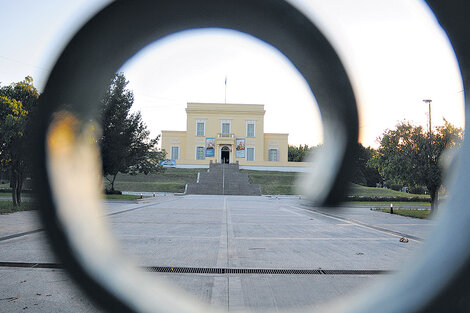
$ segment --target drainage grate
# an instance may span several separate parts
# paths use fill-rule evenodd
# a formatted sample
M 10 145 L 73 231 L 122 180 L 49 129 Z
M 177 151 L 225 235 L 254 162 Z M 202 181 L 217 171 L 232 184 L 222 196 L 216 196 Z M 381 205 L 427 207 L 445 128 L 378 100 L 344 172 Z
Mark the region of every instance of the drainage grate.
M 151 266 L 141 268 L 147 272 L 170 273 L 181 273 L 204 274 L 269 274 L 292 275 L 373 275 L 390 273 L 392 271 L 382 270 L 346 270 L 308 269 L 273 269 L 251 268 L 220 268 L 188 267 Z M 17 262 L 0 262 L 0 267 L 21 268 L 34 268 L 57 269 L 62 269 L 64 265 L 57 263 L 39 263 Z
M 314 269 L 272 269 L 250 268 L 207 268 L 185 267 L 144 267 L 144 270 L 149 272 L 172 273 L 184 273 L 207 274 L 270 274 L 293 275 L 366 275 L 373 275 L 390 273 L 392 271 L 382 270 L 336 270 Z
M 142 268 L 146 271 L 150 272 L 171 273 L 188 273 L 209 274 L 224 274 L 226 273 L 224 268 L 208 268 L 186 267 L 167 267 L 151 266 Z
M 20 262 L 0 262 L 0 267 L 4 267 L 23 268 L 35 268 L 56 269 L 60 269 L 64 267 L 61 264 L 57 263 L 40 263 Z
M 322 274 L 331 275 L 369 275 L 386 274 L 391 272 L 392 271 L 382 270 L 321 270 Z

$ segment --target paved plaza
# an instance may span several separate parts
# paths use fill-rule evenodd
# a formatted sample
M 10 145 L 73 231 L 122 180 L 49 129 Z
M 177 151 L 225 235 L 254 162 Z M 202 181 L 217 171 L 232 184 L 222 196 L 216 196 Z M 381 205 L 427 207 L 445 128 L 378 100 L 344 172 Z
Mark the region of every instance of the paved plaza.
M 168 280 L 205 302 L 230 310 L 267 310 L 290 309 L 310 305 L 317 306 L 370 285 L 391 273 L 380 272 L 399 270 L 419 248 L 433 226 L 433 221 L 416 219 L 372 211 L 366 207 L 346 207 L 338 209 L 311 208 L 295 197 L 193 196 L 162 196 L 137 202 L 108 201 L 106 218 L 125 251 L 138 265 L 146 267 L 164 267 L 283 270 L 321 270 L 321 274 L 207 274 L 147 273 Z M 37 221 L 35 211 L 0 215 L 0 265 L 0 299 L 0 311 L 11 312 L 25 311 L 38 312 L 95 312 L 99 311 L 74 285 L 62 269 L 32 268 L 14 267 L 15 262 L 54 264 L 58 262 L 49 251 L 45 235 Z M 398 240 L 404 235 L 411 239 L 407 244 Z M 358 272 L 344 274 L 353 269 Z

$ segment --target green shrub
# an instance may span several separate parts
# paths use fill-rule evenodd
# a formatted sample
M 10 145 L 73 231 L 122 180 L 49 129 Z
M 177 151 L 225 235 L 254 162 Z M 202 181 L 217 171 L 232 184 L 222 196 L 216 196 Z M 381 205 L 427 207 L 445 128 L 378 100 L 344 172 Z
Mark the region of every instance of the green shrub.
M 35 208 L 32 202 L 27 202 L 23 201 L 20 206 L 13 206 L 12 201 L 8 200 L 0 200 L 0 214 L 4 214 L 17 212 L 22 211 L 31 210 L 35 209 Z
M 137 195 L 131 195 L 107 194 L 109 195 L 104 195 L 104 198 L 110 200 L 134 200 L 141 199 L 141 197 Z
M 426 188 L 421 186 L 414 186 L 409 188 L 409 192 L 415 194 L 425 194 L 426 192 Z
M 419 197 L 415 196 L 409 197 L 398 197 L 376 196 L 348 196 L 346 201 L 351 201 L 372 202 L 430 202 L 430 198 L 428 197 Z
M 391 189 L 395 191 L 401 191 L 403 186 L 398 184 L 391 184 L 390 186 L 390 190 Z
M 105 189 L 104 193 L 107 195 L 122 195 L 122 192 L 118 190 L 111 190 Z

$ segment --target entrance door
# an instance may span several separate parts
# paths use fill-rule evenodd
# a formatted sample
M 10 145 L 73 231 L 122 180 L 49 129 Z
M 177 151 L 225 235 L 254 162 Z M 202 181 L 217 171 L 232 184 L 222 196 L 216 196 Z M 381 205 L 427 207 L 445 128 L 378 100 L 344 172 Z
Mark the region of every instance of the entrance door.
M 226 164 L 230 163 L 230 150 L 227 146 L 223 146 L 221 150 L 221 163 Z

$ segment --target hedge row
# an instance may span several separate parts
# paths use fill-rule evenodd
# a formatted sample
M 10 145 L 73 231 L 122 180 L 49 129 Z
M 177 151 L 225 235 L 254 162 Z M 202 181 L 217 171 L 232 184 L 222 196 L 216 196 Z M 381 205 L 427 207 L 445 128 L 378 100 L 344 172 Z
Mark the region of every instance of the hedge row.
M 0 193 L 10 193 L 10 194 L 12 193 L 12 189 L 0 189 Z M 33 191 L 29 189 L 23 189 L 22 191 L 22 195 L 23 193 L 28 194 L 34 193 L 33 192 Z
M 348 196 L 347 199 L 349 201 L 353 201 L 374 202 L 426 202 L 430 203 L 430 198 L 418 197 L 377 197 L 371 196 L 373 197 L 367 196 Z

